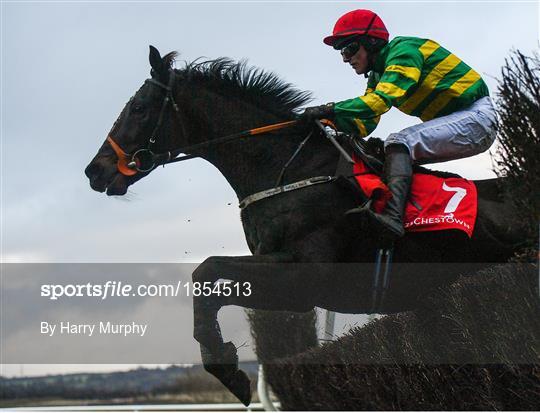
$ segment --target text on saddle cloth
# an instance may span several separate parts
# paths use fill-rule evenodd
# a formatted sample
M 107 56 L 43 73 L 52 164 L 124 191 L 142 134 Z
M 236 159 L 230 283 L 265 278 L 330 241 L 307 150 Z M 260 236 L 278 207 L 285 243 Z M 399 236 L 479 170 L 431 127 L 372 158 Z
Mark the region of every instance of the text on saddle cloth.
M 477 213 L 477 191 L 474 182 L 458 177 L 449 177 L 445 178 L 425 173 L 414 173 L 409 198 L 405 210 L 404 227 L 407 232 L 420 232 L 456 229 L 464 231 L 470 238 L 473 234 Z M 374 211 L 382 212 L 387 202 L 392 196 L 388 188 L 378 175 L 372 173 L 360 159 L 356 158 L 353 170 L 357 181 L 367 197 L 371 198 Z

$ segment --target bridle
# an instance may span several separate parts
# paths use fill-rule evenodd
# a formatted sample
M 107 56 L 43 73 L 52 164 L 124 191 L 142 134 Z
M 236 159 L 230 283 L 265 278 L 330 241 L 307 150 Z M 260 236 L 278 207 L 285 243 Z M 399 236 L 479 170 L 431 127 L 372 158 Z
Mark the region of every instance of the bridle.
M 169 70 L 169 80 L 167 85 L 153 78 L 145 80 L 146 83 L 155 85 L 165 90 L 166 92 L 160 111 L 158 119 L 145 148 L 138 149 L 132 154 L 126 153 L 114 139 L 109 135 L 106 140 L 111 146 L 118 158 L 117 167 L 119 172 L 126 176 L 132 176 L 138 173 L 146 173 L 151 171 L 158 166 L 183 161 L 197 157 L 198 156 L 190 153 L 194 150 L 211 145 L 221 144 L 244 137 L 262 134 L 288 127 L 298 124 L 296 120 L 288 121 L 252 129 L 191 145 L 173 150 L 160 153 L 154 153 L 153 148 L 156 143 L 158 130 L 161 128 L 167 107 L 170 102 L 177 115 L 180 111 L 174 99 L 173 92 L 173 88 L 176 74 L 174 70 Z M 178 156 L 183 153 L 188 154 L 183 156 Z
M 127 176 L 135 175 L 139 172 L 144 173 L 149 172 L 159 165 L 155 161 L 156 154 L 152 150 L 157 140 L 157 134 L 163 123 L 164 114 L 170 102 L 176 114 L 179 113 L 179 109 L 174 99 L 173 93 L 173 87 L 175 79 L 175 74 L 174 70 L 169 70 L 169 80 L 167 85 L 153 78 L 144 80 L 146 84 L 152 84 L 164 89 L 166 93 L 162 103 L 157 122 L 148 140 L 146 147 L 137 150 L 132 154 L 126 153 L 110 135 L 106 138 L 118 157 L 117 167 L 120 173 Z M 167 152 L 170 160 L 171 152 Z M 144 166 L 149 164 L 150 162 L 150 166 Z

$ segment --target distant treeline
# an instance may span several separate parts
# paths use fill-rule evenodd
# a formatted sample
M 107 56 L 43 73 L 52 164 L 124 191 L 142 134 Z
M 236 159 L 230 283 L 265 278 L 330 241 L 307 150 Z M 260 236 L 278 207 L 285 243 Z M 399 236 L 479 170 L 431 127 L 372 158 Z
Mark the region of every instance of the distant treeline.
M 187 367 L 173 366 L 163 369 L 153 369 L 141 368 L 125 372 L 103 373 L 91 373 L 60 375 L 37 377 L 10 378 L 0 377 L 0 400 L 29 399 L 54 398 L 61 399 L 107 399 L 137 397 L 146 396 L 151 397 L 160 394 L 197 393 L 199 392 L 221 391 L 223 387 L 220 382 L 204 371 L 201 365 Z M 254 361 L 241 363 L 243 369 L 248 372 L 251 376 L 256 377 L 258 364 Z

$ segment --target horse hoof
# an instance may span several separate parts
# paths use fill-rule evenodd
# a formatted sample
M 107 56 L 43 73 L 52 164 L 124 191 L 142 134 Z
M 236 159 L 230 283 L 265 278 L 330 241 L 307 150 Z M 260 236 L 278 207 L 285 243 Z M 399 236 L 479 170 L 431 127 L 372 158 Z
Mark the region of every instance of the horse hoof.
M 232 342 L 223 343 L 223 350 L 218 353 L 214 353 L 207 348 L 201 345 L 201 353 L 205 370 L 218 378 L 225 387 L 247 407 L 251 401 L 251 389 L 250 380 L 246 373 L 238 369 L 238 358 L 236 348 Z
M 207 366 L 205 364 L 205 369 L 213 375 L 236 397 L 247 407 L 251 402 L 251 384 L 250 380 L 245 372 L 236 368 L 231 368 L 228 366 L 219 365 Z
M 245 372 L 241 370 L 237 370 L 232 377 L 230 377 L 227 383 L 223 382 L 224 385 L 247 407 L 251 402 L 251 384 L 250 380 Z

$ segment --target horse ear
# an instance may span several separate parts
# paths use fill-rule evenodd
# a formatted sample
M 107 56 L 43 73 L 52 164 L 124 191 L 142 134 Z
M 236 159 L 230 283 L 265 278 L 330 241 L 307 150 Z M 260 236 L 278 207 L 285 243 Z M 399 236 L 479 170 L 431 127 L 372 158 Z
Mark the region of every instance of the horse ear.
M 164 67 L 163 64 L 162 59 L 159 52 L 154 46 L 150 45 L 149 48 L 150 48 L 149 57 L 150 64 L 153 70 L 151 71 L 157 75 L 160 75 L 163 71 Z

